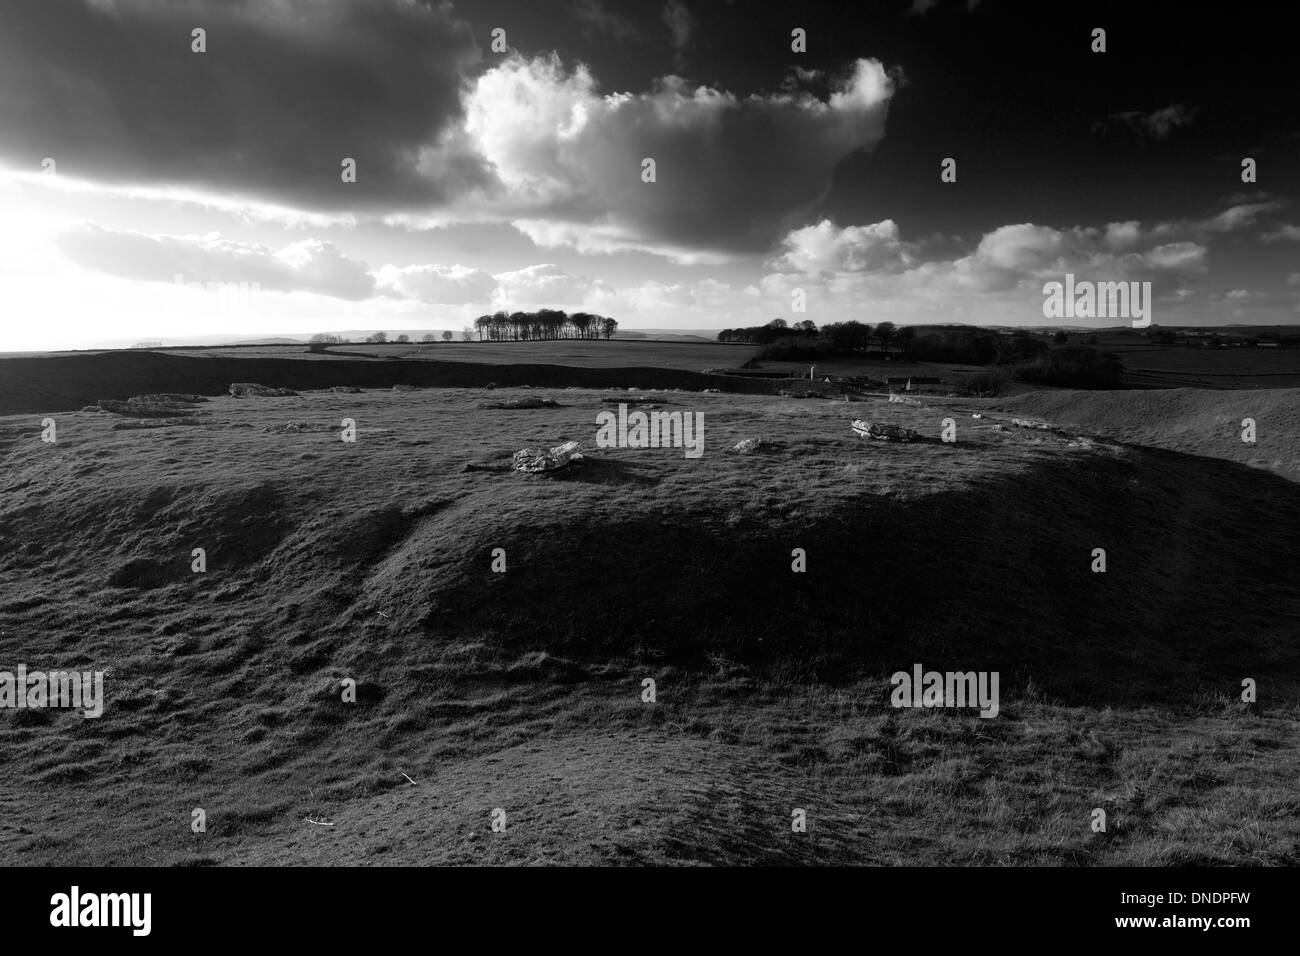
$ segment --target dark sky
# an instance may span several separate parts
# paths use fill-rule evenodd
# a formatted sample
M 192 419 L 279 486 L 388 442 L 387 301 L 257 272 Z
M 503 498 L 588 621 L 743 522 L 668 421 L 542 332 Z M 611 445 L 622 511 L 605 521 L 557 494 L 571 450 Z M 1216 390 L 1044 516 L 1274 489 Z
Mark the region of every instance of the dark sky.
M 260 324 L 441 323 L 455 327 L 492 308 L 549 305 L 616 313 L 627 327 L 721 328 L 788 314 L 796 291 L 808 293 L 811 319 L 1041 323 L 1042 282 L 1071 270 L 1099 279 L 1150 280 L 1166 323 L 1300 321 L 1300 87 L 1295 78 L 1294 34 L 1284 5 L 926 0 L 763 2 L 759 0 L 277 0 L 6 0 L 0 9 L 0 204 L 0 276 L 33 283 L 25 295 L 37 304 L 51 287 L 118 305 L 114 325 L 165 324 L 177 308 L 157 287 L 182 273 L 219 281 L 257 280 L 266 294 Z M 345 188 L 337 173 L 341 157 L 356 157 L 362 175 Z M 208 30 L 208 51 L 195 55 L 188 34 L 195 25 Z M 659 164 L 654 186 L 639 180 L 645 156 Z M 1258 161 L 1258 182 L 1241 182 L 1242 158 Z M 957 182 L 941 182 L 940 161 L 957 160 Z M 790 50 L 792 29 L 807 31 L 807 53 Z M 44 157 L 57 160 L 58 179 L 36 176 Z M 507 30 L 508 51 L 489 49 L 496 27 Z M 1091 52 L 1093 28 L 1106 29 L 1106 52 Z M 78 299 L 66 299 L 67 329 L 76 325 Z
M 1189 216 L 1199 200 L 1206 215 L 1218 209 L 1224 197 L 1241 191 L 1239 160 L 1250 155 L 1261 164 L 1261 191 L 1294 197 L 1300 184 L 1300 89 L 1293 15 L 1284 4 L 1212 8 L 1192 3 L 1019 2 L 940 0 L 922 14 L 913 14 L 911 2 L 738 2 L 698 0 L 689 4 L 693 38 L 677 64 L 657 3 L 605 1 L 602 9 L 628 23 L 623 33 L 584 28 L 583 5 L 482 0 L 473 4 L 483 23 L 506 24 L 512 41 L 531 49 L 555 49 L 591 64 L 608 89 L 644 89 L 669 66 L 694 81 L 740 93 L 777 89 L 786 68 L 800 66 L 832 73 L 866 52 L 903 72 L 907 82 L 890 105 L 888 137 L 873 152 L 847 158 L 837 171 L 830 206 L 849 221 L 876 221 L 906 209 L 908 222 L 919 232 L 962 232 L 1022 221 L 1062 223 Z M 1192 111 L 1192 122 L 1161 137 L 1115 118 L 1134 111 L 1148 114 L 1177 103 Z M 935 174 L 941 157 L 958 158 L 960 190 L 946 189 Z M 790 53 L 788 37 L 795 26 L 809 31 L 806 55 Z M 1107 52 L 1091 53 L 1091 30 L 1107 29 Z

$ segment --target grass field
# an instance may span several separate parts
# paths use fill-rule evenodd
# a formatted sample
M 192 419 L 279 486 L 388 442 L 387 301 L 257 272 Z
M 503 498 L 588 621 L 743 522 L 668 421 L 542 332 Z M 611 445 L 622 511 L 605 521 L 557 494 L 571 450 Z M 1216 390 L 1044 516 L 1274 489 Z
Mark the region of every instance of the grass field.
M 923 406 L 672 390 L 646 396 L 663 408 L 704 414 L 706 454 L 694 461 L 677 449 L 592 449 L 597 412 L 636 395 L 597 388 L 445 388 L 209 401 L 187 426 L 122 431 L 106 412 L 60 412 L 53 446 L 31 415 L 0 418 L 0 667 L 106 669 L 104 717 L 32 710 L 0 712 L 0 856 L 17 864 L 501 863 L 1294 864 L 1300 861 L 1300 644 L 1300 584 L 1288 564 L 1300 529 L 1295 463 L 1300 393 L 1282 390 L 1227 410 L 1216 392 L 1059 393 L 994 400 L 927 399 Z M 1000 671 L 1001 714 L 891 708 L 888 675 L 919 662 L 928 668 Z M 568 471 L 530 477 L 505 469 L 514 449 L 583 439 L 591 456 Z M 916 428 L 926 440 L 908 446 L 865 442 L 848 425 L 860 417 Z M 991 425 L 1028 414 L 1077 423 L 1094 441 Z M 1244 451 L 1233 419 L 1258 407 L 1259 444 Z M 514 397 L 552 398 L 560 407 L 519 410 L 480 407 Z M 727 449 L 746 437 L 768 439 L 767 451 L 743 456 Z M 1259 703 L 1239 702 L 1242 677 L 1259 681 Z M 1108 550 L 1107 574 L 1089 572 L 1092 548 Z M 791 833 L 792 808 L 808 810 L 808 833 Z M 947 417 L 958 423 L 957 444 L 937 440 Z M 194 547 L 207 549 L 207 573 L 190 571 Z M 509 815 L 504 835 L 487 826 L 495 807 Z M 343 418 L 356 420 L 358 441 L 339 441 Z M 1088 827 L 1096 807 L 1108 811 L 1107 833 Z M 190 831 L 193 809 L 207 811 L 206 833 Z M 806 550 L 807 572 L 791 571 L 792 549 Z M 343 679 L 357 681 L 356 703 L 341 701 Z M 657 681 L 657 702 L 642 701 L 643 679 Z M 491 571 L 495 548 L 506 551 L 506 572 Z
M 1126 367 L 1125 382 L 1134 387 L 1194 387 L 1224 389 L 1271 389 L 1300 387 L 1300 353 L 1293 349 L 1272 349 L 1248 347 L 1194 348 L 1183 345 L 1158 345 L 1136 335 L 1100 333 L 1097 347 L 1117 354 Z
M 368 356 L 372 358 L 501 364 L 544 364 L 591 368 L 630 367 L 655 367 L 699 372 L 709 368 L 725 368 L 741 365 L 758 352 L 757 346 L 641 340 L 584 341 L 559 340 L 538 342 L 483 342 L 358 344 L 331 346 L 325 353 L 309 353 L 305 346 L 248 346 L 166 350 L 172 354 L 200 357 L 246 358 L 303 358 L 323 360 Z

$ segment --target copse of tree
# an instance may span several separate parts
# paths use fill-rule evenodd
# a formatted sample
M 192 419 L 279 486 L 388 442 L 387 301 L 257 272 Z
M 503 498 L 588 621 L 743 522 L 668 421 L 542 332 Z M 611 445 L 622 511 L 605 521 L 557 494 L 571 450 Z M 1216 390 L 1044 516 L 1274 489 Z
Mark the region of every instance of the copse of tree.
M 995 332 L 975 329 L 958 328 L 914 329 L 908 349 L 909 356 L 920 361 L 983 365 L 994 364 L 999 354 L 1001 335 Z
M 963 395 L 977 397 L 997 397 L 1002 395 L 1009 377 L 1005 369 L 995 367 L 982 370 L 959 380 L 958 385 Z
M 388 340 L 386 332 L 380 331 L 372 334 L 366 338 L 365 342 L 372 344 L 385 344 Z
M 451 342 L 453 338 L 453 333 L 450 331 L 444 331 L 442 334 L 442 338 L 443 342 Z
M 896 327 L 892 322 L 884 321 L 877 325 L 875 331 L 875 338 L 879 343 L 882 351 L 888 352 L 889 346 L 895 335 Z
M 474 319 L 474 330 L 480 341 L 534 341 L 564 339 L 594 340 L 611 338 L 617 328 L 617 320 L 585 312 L 569 314 L 562 310 L 542 309 L 536 312 L 517 311 L 512 313 L 501 311 Z
M 828 342 L 834 352 L 847 353 L 866 351 L 873 336 L 873 328 L 869 325 L 851 320 L 844 322 L 831 323 L 823 327 L 820 334 L 823 339 Z
M 758 357 L 777 361 L 816 360 L 832 356 L 838 353 L 826 336 L 794 336 L 788 335 L 777 339 L 763 347 Z
M 779 360 L 814 359 L 837 355 L 858 355 L 877 350 L 915 360 L 980 365 L 1010 365 L 1030 362 L 1046 353 L 1050 346 L 1024 330 L 1008 335 L 991 330 L 962 327 L 898 327 L 887 321 L 874 326 L 851 320 L 826 324 L 818 331 L 812 322 L 802 322 L 791 329 L 773 322 L 761 327 L 725 330 L 717 336 L 720 341 L 763 345 L 760 358 Z
M 1029 362 L 1047 353 L 1050 347 L 1047 343 L 1033 336 L 1026 330 L 1016 330 L 1009 336 L 998 336 L 998 351 L 994 361 L 998 364 L 1011 364 Z
M 341 336 L 321 333 L 318 333 L 309 339 L 309 344 L 330 345 L 344 344 L 344 340 Z
M 1124 369 L 1123 364 L 1115 353 L 1101 351 L 1086 345 L 1067 345 L 1053 349 L 1038 357 L 1015 367 L 1015 375 L 1020 381 L 1080 389 L 1111 388 L 1120 385 Z
M 800 321 L 791 329 L 783 318 L 775 318 L 765 326 L 722 330 L 717 337 L 718 342 L 763 345 L 770 345 L 778 340 L 790 337 L 801 338 L 811 338 L 818 334 L 816 324 L 809 320 Z
M 396 342 L 405 344 L 410 343 L 411 340 L 409 334 L 401 334 L 397 337 Z

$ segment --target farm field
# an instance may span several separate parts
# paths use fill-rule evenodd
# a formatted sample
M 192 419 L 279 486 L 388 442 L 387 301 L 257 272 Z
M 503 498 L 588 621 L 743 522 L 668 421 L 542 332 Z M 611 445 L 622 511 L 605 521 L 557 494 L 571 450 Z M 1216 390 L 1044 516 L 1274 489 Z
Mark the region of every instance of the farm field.
M 732 391 L 775 392 L 776 386 L 684 369 L 613 364 L 618 357 L 636 359 L 636 348 L 603 352 L 604 363 L 557 365 L 477 361 L 387 360 L 361 353 L 318 358 L 296 349 L 270 357 L 208 349 L 197 353 L 164 351 L 59 353 L 0 360 L 0 413 L 68 411 L 95 404 L 101 399 L 124 400 L 136 394 L 178 392 L 216 396 L 225 394 L 231 382 L 272 381 L 295 390 L 341 386 L 394 388 L 412 386 L 473 387 L 521 385 L 595 387 L 672 387 L 699 391 L 711 387 Z
M 483 342 L 356 344 L 330 346 L 326 353 L 308 353 L 306 346 L 245 346 L 166 350 L 171 354 L 199 357 L 249 358 L 306 358 L 314 360 L 336 360 L 361 356 L 386 359 L 421 360 L 499 364 L 544 364 L 591 368 L 624 367 L 656 367 L 701 372 L 706 369 L 739 366 L 758 352 L 755 346 L 614 339 L 610 341 Z
M 897 404 L 663 390 L 438 387 L 200 402 L 190 424 L 135 430 L 101 410 L 57 413 L 58 443 L 42 443 L 38 417 L 0 416 L 0 656 L 37 666 L 106 670 L 104 716 L 23 710 L 0 725 L 0 754 L 17 771 L 0 776 L 0 854 L 20 864 L 841 863 L 864 864 L 1297 864 L 1300 854 L 1295 782 L 1300 759 L 1300 586 L 1287 560 L 1300 529 L 1294 450 L 1300 437 L 1300 392 L 1250 394 L 1259 420 L 1259 446 L 1243 453 L 1235 416 L 1211 391 L 1079 393 Z M 1001 672 L 1000 714 L 891 708 L 888 675 L 914 665 Z M 706 451 L 593 447 L 596 416 L 622 400 L 704 415 Z M 508 470 L 512 451 L 582 440 L 589 457 L 563 471 L 531 476 Z M 851 432 L 854 417 L 916 429 L 916 444 L 871 443 Z M 1010 418 L 1031 415 L 1079 426 L 1068 436 L 1010 427 Z M 790 834 L 791 807 L 808 810 L 807 839 Z M 1259 679 L 1259 705 L 1239 702 L 1241 678 Z M 1092 548 L 1107 548 L 1109 573 L 1089 572 Z M 510 814 L 507 834 L 488 832 L 494 807 Z M 1093 808 L 1108 810 L 1108 833 L 1089 830 Z M 937 440 L 945 417 L 958 423 L 957 443 Z M 730 450 L 747 437 L 767 442 L 753 455 Z M 193 808 L 206 810 L 207 832 L 190 831 Z M 356 422 L 357 442 L 339 441 L 343 418 Z M 555 401 L 555 407 L 506 408 L 516 399 Z M 191 570 L 193 548 L 206 549 L 206 572 Z M 343 680 L 356 680 L 355 704 L 340 699 Z M 1127 423 L 1165 422 L 1160 438 Z M 792 571 L 793 549 L 806 552 L 806 571 Z
M 1300 387 L 1300 351 L 1292 349 L 1241 347 L 1213 348 L 1195 348 L 1182 345 L 1156 345 L 1141 337 L 1101 333 L 1097 348 L 1117 353 L 1125 367 L 1125 382 L 1134 387 L 1196 387 L 1220 389 L 1268 389 Z

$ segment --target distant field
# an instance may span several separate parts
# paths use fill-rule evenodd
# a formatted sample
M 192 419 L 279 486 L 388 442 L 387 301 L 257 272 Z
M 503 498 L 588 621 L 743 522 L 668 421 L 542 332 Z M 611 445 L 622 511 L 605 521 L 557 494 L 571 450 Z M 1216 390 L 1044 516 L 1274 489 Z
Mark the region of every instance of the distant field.
M 503 364 L 543 364 L 593 368 L 624 367 L 657 367 L 689 371 L 739 366 L 758 352 L 757 347 L 711 343 L 670 342 L 615 339 L 607 342 L 566 341 L 495 343 L 490 342 L 419 344 L 357 344 L 330 346 L 329 350 L 334 356 L 308 353 L 305 346 L 261 346 L 191 349 L 168 349 L 166 353 L 199 357 L 276 358 L 308 358 L 317 360 L 363 356 L 392 359 Z
M 615 347 L 599 357 L 605 361 L 582 364 L 537 364 L 521 361 L 541 357 L 521 350 L 514 353 L 515 362 L 489 363 L 486 349 L 476 361 L 439 361 L 448 356 L 467 355 L 475 350 L 468 346 L 459 349 L 442 347 L 419 358 L 389 359 L 356 352 L 312 361 L 303 350 L 230 349 L 84 353 L 60 353 L 0 360 L 0 414 L 66 411 L 97 403 L 100 398 L 122 400 L 141 393 L 176 392 L 223 395 L 231 382 L 250 382 L 296 389 L 328 388 L 333 386 L 392 387 L 399 385 L 453 387 L 519 386 L 680 388 L 695 391 L 711 388 L 740 392 L 773 392 L 774 384 L 663 366 L 610 364 L 617 359 L 651 361 L 657 357 L 633 347 Z M 593 353 L 601 348 L 594 343 L 588 346 Z
M 1193 348 L 1182 345 L 1156 345 L 1141 337 L 1101 333 L 1097 347 L 1118 354 L 1126 369 L 1125 379 L 1128 384 L 1141 387 L 1202 387 L 1224 389 L 1300 387 L 1300 350 L 1245 347 L 1211 348 Z

